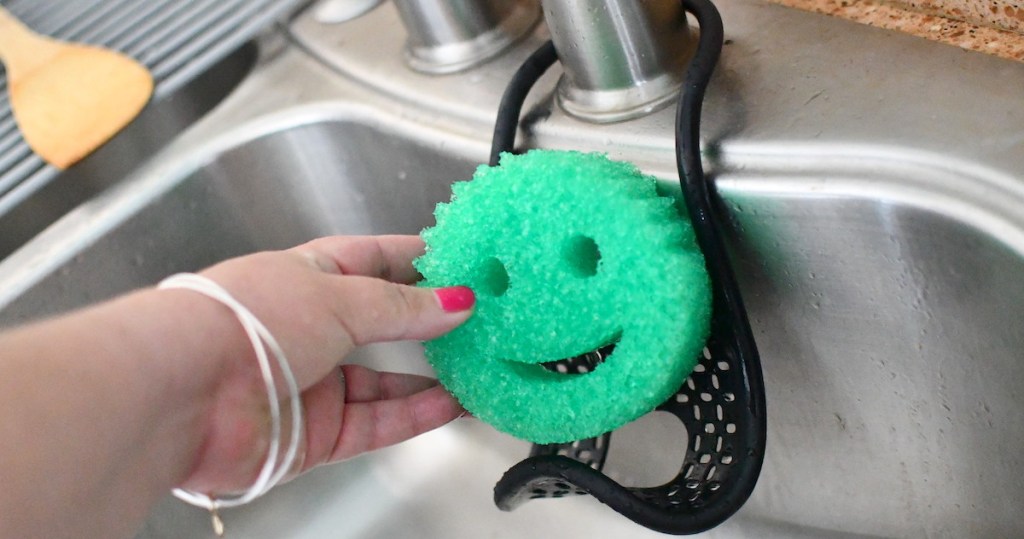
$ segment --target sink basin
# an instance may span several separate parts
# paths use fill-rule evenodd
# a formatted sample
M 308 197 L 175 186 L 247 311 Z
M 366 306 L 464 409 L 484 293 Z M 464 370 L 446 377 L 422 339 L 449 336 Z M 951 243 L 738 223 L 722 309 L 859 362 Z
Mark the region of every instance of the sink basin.
M 803 537 L 1024 536 L 1018 501 L 1024 498 L 1021 424 L 1024 334 L 1024 169 L 1015 96 L 1002 91 L 1024 81 L 1020 66 L 881 31 L 752 1 L 721 2 L 730 39 L 706 109 L 707 165 L 714 176 L 728 240 L 762 355 L 767 393 L 769 437 L 763 473 L 751 499 L 738 514 L 706 537 Z M 256 70 L 216 111 L 126 179 L 75 209 L 0 263 L 0 327 L 73 308 L 238 254 L 280 248 L 326 234 L 415 233 L 432 222 L 433 205 L 449 197 L 449 183 L 467 178 L 486 157 L 493 112 L 508 74 L 544 38 L 543 29 L 507 55 L 467 73 L 435 78 L 406 71 L 401 60 L 402 36 L 380 37 L 398 23 L 394 8 L 386 4 L 342 28 L 321 26 L 305 14 L 293 23 L 290 49 Z M 587 497 L 532 501 L 506 514 L 491 503 L 493 482 L 528 453 L 530 447 L 471 419 L 464 419 L 411 441 L 307 474 L 248 506 L 224 512 L 229 534 L 240 537 L 658 537 Z M 526 145 L 602 151 L 634 162 L 670 185 L 673 179 L 671 110 L 622 124 L 591 127 L 550 107 L 557 70 L 541 81 L 530 103 Z M 654 486 L 678 471 L 687 434 L 680 425 L 655 412 L 613 434 L 606 473 L 632 485 Z M 208 514 L 169 498 L 155 509 L 139 537 L 212 537 Z M 377 368 L 431 374 L 417 342 L 367 346 L 351 360 Z M 881 111 L 909 88 L 926 96 Z M 847 72 L 825 78 L 839 58 Z M 910 59 L 912 67 L 889 65 L 894 57 Z
M 135 287 L 151 284 L 172 272 L 196 270 L 228 257 L 261 250 L 286 248 L 319 236 L 334 234 L 416 233 L 431 221 L 433 205 L 447 197 L 449 182 L 471 175 L 474 165 L 465 158 L 438 153 L 412 141 L 355 122 L 341 120 L 286 128 L 219 153 L 215 160 L 165 185 L 166 176 L 155 177 L 154 183 L 117 190 L 113 196 L 122 204 L 138 204 L 137 196 L 156 197 L 119 214 L 121 219 L 54 273 L 18 297 L 19 308 L 4 310 L 0 318 L 7 323 L 63 310 Z M 122 277 L 110 280 L 112 272 Z M 173 219 L 175 227 L 164 226 Z M 52 297 L 60 290 L 61 298 Z

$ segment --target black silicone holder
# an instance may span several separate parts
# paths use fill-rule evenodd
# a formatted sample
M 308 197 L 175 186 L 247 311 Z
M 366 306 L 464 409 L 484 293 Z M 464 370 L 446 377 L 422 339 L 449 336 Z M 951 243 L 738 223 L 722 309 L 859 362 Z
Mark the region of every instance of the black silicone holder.
M 534 445 L 531 456 L 509 469 L 494 487 L 495 505 L 508 511 L 531 499 L 560 497 L 572 494 L 589 494 L 636 523 L 667 534 L 693 534 L 713 528 L 735 513 L 747 500 L 756 484 L 763 460 L 766 436 L 765 398 L 760 361 L 739 290 L 712 209 L 712 195 L 702 169 L 699 148 L 700 116 L 704 93 L 721 51 L 724 30 L 716 7 L 709 0 L 681 0 L 686 10 L 695 16 L 701 30 L 697 50 L 686 74 L 676 118 L 676 155 L 684 196 L 713 286 L 713 311 L 710 337 L 695 370 L 674 396 L 658 407 L 682 420 L 688 436 L 666 450 L 677 452 L 685 449 L 685 460 L 677 476 L 658 487 L 643 488 L 623 486 L 601 472 L 613 434 L 564 444 Z M 554 46 L 549 41 L 529 58 L 512 79 L 499 107 L 490 164 L 494 165 L 502 151 L 512 151 L 523 102 L 534 83 L 558 59 Z M 585 357 L 576 358 L 587 369 Z

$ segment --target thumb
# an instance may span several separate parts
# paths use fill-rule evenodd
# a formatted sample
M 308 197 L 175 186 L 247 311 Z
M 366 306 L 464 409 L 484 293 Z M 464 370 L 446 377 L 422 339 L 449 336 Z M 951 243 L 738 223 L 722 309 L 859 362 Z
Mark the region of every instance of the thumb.
M 398 284 L 375 278 L 355 276 L 345 276 L 338 279 L 342 289 L 335 306 L 336 316 L 356 345 L 378 342 L 402 340 L 429 340 L 449 332 L 464 322 L 471 316 L 475 300 L 474 292 L 468 287 L 425 288 Z

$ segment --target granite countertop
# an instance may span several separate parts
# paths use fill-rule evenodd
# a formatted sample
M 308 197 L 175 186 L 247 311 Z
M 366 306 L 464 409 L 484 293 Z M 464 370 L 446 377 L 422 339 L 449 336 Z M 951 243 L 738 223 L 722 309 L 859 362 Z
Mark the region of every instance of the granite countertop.
M 975 51 L 1024 62 L 1024 33 L 1013 31 L 1023 27 L 1012 25 L 1013 19 L 1024 18 L 1024 10 L 991 12 L 988 18 L 984 17 L 986 11 L 982 9 L 966 10 L 974 16 L 965 16 L 965 10 L 952 9 L 944 16 L 937 15 L 935 6 L 920 6 L 926 2 L 908 4 L 917 8 L 927 8 L 917 11 L 886 3 L 866 0 L 770 0 L 778 4 L 836 16 L 864 24 L 899 31 Z M 967 8 L 993 4 L 976 0 L 957 0 Z M 975 24 L 963 19 L 969 19 L 986 24 Z

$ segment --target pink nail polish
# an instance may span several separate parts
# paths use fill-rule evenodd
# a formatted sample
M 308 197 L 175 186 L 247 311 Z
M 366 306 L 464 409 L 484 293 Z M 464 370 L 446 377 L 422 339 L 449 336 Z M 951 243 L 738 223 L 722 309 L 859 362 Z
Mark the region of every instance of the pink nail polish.
M 450 313 L 461 312 L 469 309 L 475 304 L 475 297 L 474 292 L 468 287 L 460 286 L 448 287 L 435 289 L 435 293 L 443 310 Z

